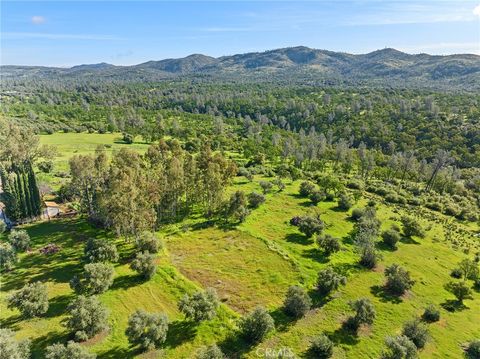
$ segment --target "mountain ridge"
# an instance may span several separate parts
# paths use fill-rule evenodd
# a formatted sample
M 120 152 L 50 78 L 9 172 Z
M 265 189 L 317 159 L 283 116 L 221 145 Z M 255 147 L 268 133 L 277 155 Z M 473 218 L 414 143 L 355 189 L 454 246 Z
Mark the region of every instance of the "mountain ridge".
M 271 81 L 288 79 L 295 81 L 300 77 L 304 79 L 333 79 L 344 82 L 359 81 L 382 81 L 397 80 L 408 83 L 420 83 L 424 80 L 433 85 L 445 83 L 456 84 L 466 83 L 480 88 L 480 56 L 472 54 L 432 55 L 424 53 L 410 54 L 391 48 L 380 49 L 364 54 L 352 54 L 312 48 L 301 46 L 297 46 L 264 51 L 213 57 L 202 54 L 192 54 L 182 58 L 172 58 L 160 60 L 153 60 L 134 65 L 121 66 L 105 63 L 78 65 L 68 68 L 37 66 L 23 66 L 7 65 L 1 66 L 2 78 L 84 78 L 111 79 L 133 81 L 152 81 L 182 77 L 201 76 L 216 78 L 231 78 L 236 76 L 243 79 L 262 79 L 267 78 Z

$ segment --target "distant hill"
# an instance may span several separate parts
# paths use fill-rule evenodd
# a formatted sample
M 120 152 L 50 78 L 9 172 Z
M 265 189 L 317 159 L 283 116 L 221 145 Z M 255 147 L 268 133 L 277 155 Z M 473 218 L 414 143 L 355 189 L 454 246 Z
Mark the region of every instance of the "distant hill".
M 323 81 L 335 83 L 372 83 L 405 86 L 415 85 L 425 87 L 449 87 L 480 88 L 480 56 L 471 54 L 440 56 L 424 54 L 409 54 L 389 48 L 359 55 L 315 49 L 301 46 L 260 52 L 233 55 L 216 58 L 199 54 L 195 54 L 182 58 L 147 62 L 132 66 L 116 66 L 104 63 L 63 68 L 28 66 L 1 66 L 2 78 L 81 79 L 95 78 L 97 80 L 152 81 L 184 77 L 196 77 L 242 81 L 255 80 L 263 81 L 314 82 Z

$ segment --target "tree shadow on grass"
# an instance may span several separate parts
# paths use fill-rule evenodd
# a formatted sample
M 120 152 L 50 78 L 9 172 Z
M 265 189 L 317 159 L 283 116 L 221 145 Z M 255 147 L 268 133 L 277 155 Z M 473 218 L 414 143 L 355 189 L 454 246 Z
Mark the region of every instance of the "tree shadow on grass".
M 129 288 L 140 284 L 144 282 L 144 280 L 141 276 L 137 275 L 123 275 L 125 276 L 116 277 L 111 287 L 109 288 L 112 290 L 124 289 L 124 290 Z
M 218 344 L 218 345 L 227 358 L 241 358 L 252 348 L 254 344 L 249 343 L 243 338 L 239 332 L 235 331 L 230 333 L 225 339 Z
M 316 289 L 309 289 L 308 294 L 312 300 L 312 308 L 320 308 L 322 307 L 331 300 L 333 299 L 330 295 L 326 295 L 322 294 Z
M 197 331 L 197 327 L 196 323 L 189 321 L 182 321 L 178 320 L 169 324 L 168 332 L 166 341 L 164 346 L 174 348 L 188 341 L 193 339 L 196 335 Z
M 116 358 L 128 359 L 136 357 L 141 354 L 142 354 L 142 349 L 138 347 L 133 348 L 129 348 L 115 347 L 100 353 L 97 356 L 98 359 L 118 359 Z
M 286 241 L 303 245 L 309 245 L 313 243 L 313 241 L 311 238 L 307 238 L 305 235 L 297 233 L 290 233 L 285 236 Z
M 47 312 L 44 317 L 50 318 L 58 316 L 65 312 L 69 303 L 74 299 L 74 295 L 72 294 L 68 294 L 70 295 L 61 295 L 53 298 L 49 300 L 49 307 Z
M 0 320 L 0 328 L 8 328 L 13 330 L 17 330 L 19 322 L 25 319 L 21 314 L 16 314 L 18 315 L 13 315 L 7 318 Z
M 384 286 L 375 285 L 370 288 L 370 290 L 371 294 L 379 298 L 381 302 L 386 302 L 394 304 L 398 304 L 403 302 L 402 298 L 398 296 L 392 294 L 388 292 Z
M 328 263 L 330 259 L 322 251 L 317 248 L 313 248 L 305 250 L 304 250 L 302 254 L 303 257 L 308 258 L 320 263 Z
M 470 309 L 462 302 L 457 301 L 459 300 L 446 300 L 445 302 L 440 304 L 442 306 L 441 307 L 450 312 L 453 312 L 462 311 L 466 309 Z
M 410 237 L 402 236 L 401 237 L 400 242 L 406 244 L 411 244 L 420 245 L 421 243 L 417 241 Z
M 399 248 L 393 248 L 390 246 L 381 241 L 376 243 L 376 248 L 383 251 L 394 252 Z
M 279 307 L 281 308 L 277 308 L 269 313 L 271 315 L 275 322 L 276 331 L 279 332 L 284 332 L 286 331 L 297 322 L 299 318 L 287 315 L 284 311 L 284 307 Z
M 357 331 L 350 329 L 344 322 L 339 328 L 334 331 L 327 332 L 325 333 L 334 344 L 338 345 L 340 344 L 344 345 L 353 346 L 359 343 L 360 339 L 358 337 Z
M 313 202 L 309 200 L 305 201 L 301 202 L 300 201 L 299 206 L 305 207 L 309 208 L 307 207 L 316 207 L 316 204 Z

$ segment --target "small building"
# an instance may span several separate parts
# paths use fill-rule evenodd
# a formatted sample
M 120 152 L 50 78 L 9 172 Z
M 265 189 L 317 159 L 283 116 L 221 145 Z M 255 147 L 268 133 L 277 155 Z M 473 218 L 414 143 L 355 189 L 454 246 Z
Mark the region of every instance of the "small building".
M 55 202 L 51 201 L 44 201 L 45 208 L 44 212 L 44 216 L 49 219 L 53 217 L 56 217 L 60 215 L 60 209 L 59 205 Z

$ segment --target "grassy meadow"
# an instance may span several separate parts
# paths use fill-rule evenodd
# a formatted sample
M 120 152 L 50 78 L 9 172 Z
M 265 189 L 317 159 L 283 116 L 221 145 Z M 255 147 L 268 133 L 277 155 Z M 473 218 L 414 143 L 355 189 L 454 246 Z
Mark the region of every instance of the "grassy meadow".
M 463 358 L 462 346 L 471 339 L 480 337 L 480 293 L 474 292 L 473 299 L 464 301 L 465 307 L 452 312 L 444 309 L 455 298 L 442 287 L 451 279 L 450 272 L 467 254 L 457 248 L 445 233 L 446 216 L 436 213 L 437 221 L 426 220 L 434 213 L 425 209 L 425 218 L 419 218 L 427 231 L 426 239 L 402 240 L 395 252 L 378 245 L 382 258 L 376 269 L 366 270 L 357 264 L 358 259 L 350 234 L 354 224 L 349 212 L 339 211 L 336 202 L 321 202 L 316 206 L 298 195 L 299 181 L 286 181 L 285 191 L 268 193 L 266 202 L 248 216 L 245 222 L 236 227 L 227 227 L 213 224 L 200 217 L 189 218 L 178 224 L 164 226 L 158 233 L 166 246 L 157 258 L 158 270 L 152 280 L 143 283 L 127 265 L 133 255 L 133 244 L 91 226 L 81 218 L 55 220 L 23 226 L 30 235 L 33 243 L 31 251 L 21 255 L 15 270 L 2 274 L 0 297 L 0 325 L 17 331 L 19 338 L 31 337 L 34 358 L 42 358 L 44 348 L 52 343 L 66 340 L 69 334 L 62 324 L 67 314 L 67 304 L 75 297 L 67 282 L 85 265 L 82 259 L 84 243 L 88 237 L 105 237 L 117 244 L 121 259 L 115 266 L 116 277 L 113 286 L 99 298 L 109 309 L 110 330 L 83 343 L 101 358 L 126 358 L 141 357 L 192 358 L 199 347 L 216 342 L 229 357 L 259 358 L 269 348 L 289 348 L 299 357 L 308 357 L 307 350 L 313 337 L 325 331 L 335 344 L 334 358 L 378 358 L 384 346 L 384 337 L 400 333 L 403 322 L 422 314 L 427 304 L 434 304 L 441 309 L 441 321 L 429 324 L 430 338 L 425 348 L 419 352 L 420 358 Z M 167 340 L 163 348 L 154 352 L 142 353 L 130 347 L 124 333 L 129 315 L 139 308 L 154 312 L 164 312 L 169 316 L 170 324 Z M 56 158 L 54 172 L 67 170 L 68 158 L 76 154 L 92 153 L 98 144 L 109 145 L 108 152 L 127 146 L 144 152 L 147 144 L 124 145 L 118 135 L 66 133 L 41 136 L 41 143 L 56 146 L 60 155 Z M 6 308 L 6 299 L 11 292 L 22 287 L 26 282 L 39 280 L 47 282 L 51 306 L 44 317 L 24 320 L 17 311 Z M 187 322 L 177 308 L 177 302 L 185 294 L 206 287 L 215 287 L 222 303 L 217 318 L 197 325 Z M 342 250 L 326 258 L 312 239 L 308 239 L 289 223 L 290 218 L 314 210 L 320 212 L 327 226 L 325 232 L 341 238 Z M 264 305 L 276 321 L 276 331 L 257 346 L 249 346 L 236 335 L 236 320 L 258 305 Z M 342 330 L 342 323 L 350 314 L 348 301 L 367 296 L 374 304 L 378 316 L 370 328 L 362 328 L 357 336 Z M 307 315 L 294 322 L 282 312 L 281 307 L 287 288 L 295 283 L 307 288 L 315 304 Z M 392 297 L 383 290 L 384 268 L 393 263 L 400 264 L 410 271 L 415 283 L 412 289 L 400 298 Z M 313 291 L 318 271 L 330 265 L 347 276 L 347 284 L 329 298 L 321 298 Z M 363 207 L 370 198 L 379 202 L 377 214 L 384 230 L 409 211 L 401 207 L 382 204 L 380 197 L 366 194 L 354 207 Z M 260 191 L 259 176 L 250 182 L 238 176 L 229 190 Z M 62 249 L 54 255 L 43 255 L 37 250 L 48 243 L 56 243 Z M 43 179 L 54 187 L 59 185 L 62 179 L 49 175 Z M 466 231 L 479 231 L 478 227 L 457 222 L 458 226 Z M 479 243 L 471 242 L 471 254 L 479 250 Z

